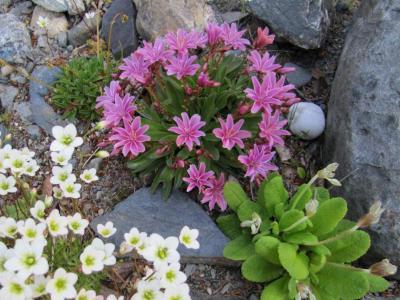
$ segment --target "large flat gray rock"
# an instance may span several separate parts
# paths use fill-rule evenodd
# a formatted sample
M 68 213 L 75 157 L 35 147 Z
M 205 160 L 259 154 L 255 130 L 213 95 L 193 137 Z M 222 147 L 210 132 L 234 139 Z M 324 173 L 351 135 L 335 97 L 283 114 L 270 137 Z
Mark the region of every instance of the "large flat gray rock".
M 337 190 L 339 194 L 348 200 L 350 218 L 355 220 L 367 212 L 372 203 L 377 200 L 381 200 L 386 210 L 379 223 L 373 226 L 370 231 L 372 239 L 371 250 L 365 262 L 369 264 L 383 258 L 389 258 L 392 263 L 400 266 L 400 107 L 400 60 L 398 59 L 400 46 L 400 0 L 364 0 L 358 12 L 358 17 L 348 34 L 333 85 L 328 112 L 325 149 L 325 162 L 337 162 L 341 165 L 338 170 L 338 178 L 342 178 L 350 174 L 353 174 L 343 182 L 343 188 Z
M 128 232 L 132 227 L 136 227 L 141 231 L 147 232 L 148 234 L 157 233 L 161 235 L 165 238 L 169 236 L 178 236 L 183 226 L 188 225 L 191 229 L 196 228 L 200 232 L 199 236 L 200 250 L 187 249 L 181 245 L 178 251 L 184 256 L 194 257 L 219 258 L 223 256 L 223 249 L 225 245 L 229 240 L 218 228 L 205 211 L 186 194 L 179 191 L 173 191 L 169 200 L 164 200 L 159 190 L 152 194 L 149 188 L 141 188 L 133 194 L 123 201 L 116 205 L 112 211 L 94 219 L 90 225 L 94 230 L 99 223 L 104 224 L 108 221 L 112 221 L 117 229 L 117 233 L 108 240 L 119 246 L 124 239 L 124 233 Z

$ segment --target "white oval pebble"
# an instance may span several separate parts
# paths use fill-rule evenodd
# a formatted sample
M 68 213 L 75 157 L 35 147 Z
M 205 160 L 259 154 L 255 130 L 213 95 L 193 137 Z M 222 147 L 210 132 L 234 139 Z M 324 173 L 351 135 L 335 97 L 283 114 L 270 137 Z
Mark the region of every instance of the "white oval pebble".
M 325 128 L 325 116 L 321 108 L 317 105 L 312 103 L 305 102 L 301 102 L 291 106 L 289 110 L 289 114 L 288 118 L 289 122 L 289 128 L 292 133 L 301 138 L 305 140 L 312 140 L 316 138 L 322 134 Z

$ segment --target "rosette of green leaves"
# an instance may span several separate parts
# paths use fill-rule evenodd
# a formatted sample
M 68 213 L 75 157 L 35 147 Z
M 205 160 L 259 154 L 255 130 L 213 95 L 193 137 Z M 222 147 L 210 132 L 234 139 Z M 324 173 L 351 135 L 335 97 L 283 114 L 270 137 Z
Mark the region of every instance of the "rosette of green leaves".
M 224 257 L 243 262 L 241 268 L 242 274 L 247 280 L 266 284 L 261 296 L 261 300 L 276 300 L 295 299 L 299 293 L 298 286 L 308 286 L 318 300 L 351 299 L 359 299 L 369 292 L 378 292 L 386 290 L 389 284 L 384 278 L 370 274 L 367 270 L 354 267 L 350 264 L 365 254 L 370 246 L 370 237 L 365 231 L 357 230 L 356 224 L 344 218 L 347 212 L 347 202 L 342 198 L 332 198 L 326 189 L 305 184 L 299 187 L 296 193 L 290 198 L 279 175 L 274 174 L 261 184 L 255 201 L 250 200 L 239 184 L 235 182 L 228 182 L 224 189 L 224 196 L 233 213 L 218 218 L 218 224 L 225 234 L 232 239 L 224 248 Z M 255 213 L 262 219 L 261 225 L 257 234 L 252 234 L 250 228 L 240 226 L 242 222 L 251 220 Z M 306 204 L 315 197 L 320 204 L 314 215 L 307 216 Z

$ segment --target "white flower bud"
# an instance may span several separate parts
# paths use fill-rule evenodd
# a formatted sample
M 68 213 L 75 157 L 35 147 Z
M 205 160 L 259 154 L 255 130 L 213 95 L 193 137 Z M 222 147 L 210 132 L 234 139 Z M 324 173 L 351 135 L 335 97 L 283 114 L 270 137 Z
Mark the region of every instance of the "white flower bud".
M 109 152 L 108 152 L 104 150 L 99 150 L 101 151 L 96 152 L 95 156 L 101 158 L 106 158 L 110 156 Z

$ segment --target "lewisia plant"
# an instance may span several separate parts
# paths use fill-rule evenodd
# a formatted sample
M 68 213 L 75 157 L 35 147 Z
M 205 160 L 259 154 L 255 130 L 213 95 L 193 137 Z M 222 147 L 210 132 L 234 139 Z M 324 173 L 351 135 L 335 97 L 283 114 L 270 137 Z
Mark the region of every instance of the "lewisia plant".
M 156 39 L 153 43 L 147 42 L 128 57 L 119 68 L 120 72 L 97 100 L 97 108 L 103 110 L 103 118 L 109 130 L 102 146 L 113 144 L 113 154 L 121 154 L 129 159 L 128 166 L 136 173 L 155 175 L 152 185 L 153 190 L 162 185 L 163 194 L 167 198 L 172 189 L 185 185 L 188 192 L 196 188 L 211 210 L 217 205 L 222 211 L 227 207 L 221 191 L 229 174 L 242 175 L 259 184 L 271 170 L 276 170 L 274 146 L 284 144 L 284 137 L 290 134 L 284 129 L 287 122 L 281 112 L 287 111 L 287 107 L 299 101 L 293 92 L 294 86 L 285 82 L 285 74 L 294 69 L 281 67 L 276 61 L 276 57 L 269 54 L 266 48 L 273 43 L 274 35 L 270 35 L 268 29 L 258 29 L 256 39 L 252 42 L 244 37 L 245 31 L 238 30 L 236 24 L 210 24 L 202 32 L 179 29 Z

